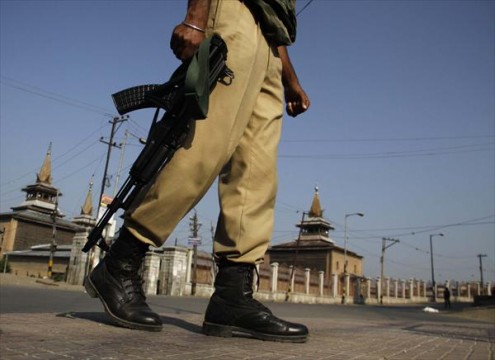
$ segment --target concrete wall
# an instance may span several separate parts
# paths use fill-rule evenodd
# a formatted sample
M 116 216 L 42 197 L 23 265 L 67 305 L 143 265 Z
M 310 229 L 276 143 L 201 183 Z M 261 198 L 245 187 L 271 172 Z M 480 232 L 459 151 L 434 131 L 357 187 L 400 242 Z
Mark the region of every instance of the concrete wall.
M 12 274 L 19 275 L 23 275 L 43 278 L 47 276 L 48 266 L 48 257 L 38 257 L 34 258 L 30 256 L 16 256 L 8 259 L 8 263 L 10 267 Z M 60 258 L 54 257 L 53 264 L 52 273 L 57 274 L 55 273 L 61 274 L 64 278 L 68 267 L 68 258 Z
M 286 301 L 298 303 L 314 303 L 327 304 L 342 303 L 343 288 L 342 283 L 349 284 L 349 296 L 345 299 L 345 303 L 366 304 L 387 304 L 430 303 L 432 299 L 425 281 L 413 279 L 403 280 L 386 278 L 383 282 L 378 278 L 374 279 L 349 276 L 344 277 L 339 274 L 332 274 L 328 278 L 323 271 L 319 271 L 281 266 L 277 263 L 257 265 L 258 287 L 255 291 L 255 297 L 261 300 L 280 301 Z M 191 295 L 192 287 L 191 279 L 192 265 L 192 249 L 177 248 L 165 248 L 162 253 L 149 253 L 145 273 L 145 284 L 151 284 L 160 279 L 161 286 L 146 285 L 147 294 Z M 196 290 L 196 296 L 210 297 L 214 290 L 213 283 L 215 268 L 211 255 L 202 253 L 199 257 Z M 481 291 L 474 284 L 447 284 L 452 290 L 451 301 L 472 301 L 474 295 Z M 443 286 L 438 286 L 436 302 L 443 302 Z M 468 288 L 472 289 L 468 292 L 464 290 Z

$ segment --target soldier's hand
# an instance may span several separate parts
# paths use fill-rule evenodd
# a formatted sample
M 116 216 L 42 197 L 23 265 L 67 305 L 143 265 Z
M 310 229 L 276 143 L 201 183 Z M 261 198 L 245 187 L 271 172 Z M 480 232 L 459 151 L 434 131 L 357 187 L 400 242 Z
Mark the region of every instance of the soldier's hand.
M 198 48 L 201 43 L 205 38 L 205 34 L 204 33 L 188 27 L 182 24 L 179 24 L 174 28 L 170 42 L 170 46 L 173 52 L 177 58 L 183 61 L 190 59 Z
M 285 86 L 285 92 L 286 110 L 288 115 L 295 117 L 300 114 L 306 111 L 310 106 L 310 102 L 309 98 L 305 92 L 299 84 L 294 84 L 292 85 L 290 84 Z

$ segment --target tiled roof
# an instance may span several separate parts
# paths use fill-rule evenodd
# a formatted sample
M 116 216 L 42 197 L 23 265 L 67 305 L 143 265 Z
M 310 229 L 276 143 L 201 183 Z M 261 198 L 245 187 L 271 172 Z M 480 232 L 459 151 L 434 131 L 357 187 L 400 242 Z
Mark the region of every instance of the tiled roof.
M 24 210 L 16 211 L 13 212 L 0 214 L 0 216 L 5 217 L 11 216 L 11 217 L 16 219 L 25 220 L 37 223 L 48 225 L 52 225 L 53 221 L 51 215 L 42 213 L 28 209 Z M 80 226 L 70 221 L 59 218 L 55 221 L 58 228 L 64 228 L 76 231 L 80 230 Z
M 5 253 L 10 257 L 8 258 L 17 257 L 49 257 L 50 253 L 50 244 L 44 244 L 38 245 L 32 247 L 28 250 L 18 250 Z M 70 258 L 71 251 L 72 247 L 71 245 L 58 245 L 56 250 L 54 253 L 54 258 Z

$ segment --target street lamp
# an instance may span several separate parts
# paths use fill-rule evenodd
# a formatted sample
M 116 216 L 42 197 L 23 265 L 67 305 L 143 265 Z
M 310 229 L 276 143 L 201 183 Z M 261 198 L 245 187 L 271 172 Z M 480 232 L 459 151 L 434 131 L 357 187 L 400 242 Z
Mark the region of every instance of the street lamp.
M 430 247 L 431 265 L 431 269 L 432 289 L 432 298 L 433 302 L 436 302 L 436 291 L 435 287 L 434 268 L 433 251 L 432 242 L 432 238 L 435 236 L 442 236 L 443 238 L 444 234 L 442 233 L 439 233 L 435 234 L 430 234 L 429 238 L 430 240 Z
M 362 217 L 365 215 L 362 213 L 352 213 L 350 214 L 345 214 L 344 229 L 344 275 L 347 275 L 347 218 L 351 216 L 357 216 Z M 346 299 L 349 294 L 348 284 L 345 284 L 345 293 L 343 297 L 343 302 L 344 304 Z M 344 281 L 346 281 L 346 278 L 344 278 Z

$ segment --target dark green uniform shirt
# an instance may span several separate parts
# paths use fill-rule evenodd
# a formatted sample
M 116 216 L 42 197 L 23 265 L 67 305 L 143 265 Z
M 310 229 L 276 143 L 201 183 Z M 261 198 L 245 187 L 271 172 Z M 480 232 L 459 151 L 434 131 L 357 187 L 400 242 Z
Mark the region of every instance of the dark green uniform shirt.
M 295 41 L 296 35 L 296 29 L 297 25 L 295 13 L 295 0 L 244 0 L 248 5 L 252 5 L 251 7 L 257 19 L 260 23 L 263 33 L 269 42 L 275 45 L 290 45 Z

